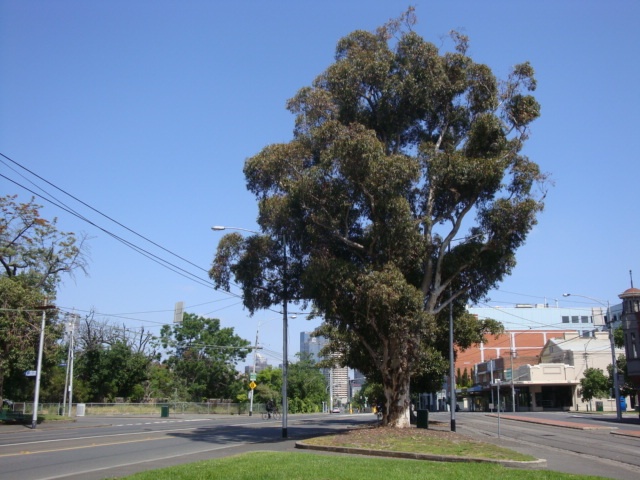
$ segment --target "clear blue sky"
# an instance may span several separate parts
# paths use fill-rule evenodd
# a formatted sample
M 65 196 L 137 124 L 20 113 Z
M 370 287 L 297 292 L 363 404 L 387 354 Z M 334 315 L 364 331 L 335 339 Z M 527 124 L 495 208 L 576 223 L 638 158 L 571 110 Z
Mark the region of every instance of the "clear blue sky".
M 112 0 L 108 2 L 0 0 L 0 151 L 63 190 L 190 262 L 173 257 L 3 160 L 0 173 L 35 190 L 42 187 L 104 229 L 122 237 L 200 278 L 199 282 L 172 272 L 123 245 L 102 231 L 43 201 L 43 217 L 59 217 L 59 228 L 91 235 L 90 276 L 66 279 L 57 299 L 58 306 L 83 313 L 94 307 L 99 319 L 158 332 L 161 324 L 171 322 L 175 302 L 184 301 L 188 312 L 216 318 L 253 343 L 259 321 L 261 340 L 275 365 L 282 350 L 281 318 L 277 312 L 261 312 L 250 318 L 237 299 L 211 289 L 206 275 L 221 234 L 209 230 L 213 224 L 255 228 L 256 202 L 244 187 L 243 162 L 268 144 L 290 140 L 294 121 L 284 103 L 332 62 L 336 41 L 354 29 L 371 30 L 403 12 L 409 2 L 349 0 L 154 1 Z M 470 36 L 472 58 L 487 64 L 502 78 L 514 64 L 529 60 L 536 69 L 542 116 L 534 125 L 526 151 L 555 181 L 538 224 L 518 256 L 518 266 L 497 292 L 491 292 L 491 305 L 556 302 L 565 307 L 589 304 L 561 298 L 566 291 L 617 303 L 617 295 L 629 287 L 629 270 L 634 270 L 640 286 L 639 227 L 636 203 L 640 170 L 636 156 L 640 31 L 640 2 L 633 0 L 593 1 L 415 1 L 418 18 L 417 33 L 440 46 L 452 28 Z M 298 318 L 290 322 L 290 354 L 298 352 L 299 332 L 318 325 Z M 16 194 L 26 202 L 32 195 L 5 178 L 0 178 L 0 194 Z

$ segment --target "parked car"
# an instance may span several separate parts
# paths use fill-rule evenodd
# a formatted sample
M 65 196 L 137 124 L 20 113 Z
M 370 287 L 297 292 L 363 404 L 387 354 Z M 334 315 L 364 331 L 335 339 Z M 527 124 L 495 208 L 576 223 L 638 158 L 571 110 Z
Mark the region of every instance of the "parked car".
M 341 413 L 341 411 L 339 407 L 335 407 L 331 409 L 330 413 Z

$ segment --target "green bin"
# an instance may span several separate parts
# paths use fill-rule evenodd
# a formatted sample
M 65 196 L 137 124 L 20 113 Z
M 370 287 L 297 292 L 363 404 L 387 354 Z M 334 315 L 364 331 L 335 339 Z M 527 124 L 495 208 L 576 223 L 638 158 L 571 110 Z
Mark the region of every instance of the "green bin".
M 161 406 L 161 418 L 168 418 L 169 416 L 169 406 L 167 405 L 163 405 L 165 406 Z
M 428 415 L 429 411 L 427 410 L 418 410 L 417 413 L 417 425 L 416 423 L 417 428 L 421 428 L 428 429 Z
M 603 412 L 603 402 L 601 401 L 596 401 L 596 411 L 601 412 Z

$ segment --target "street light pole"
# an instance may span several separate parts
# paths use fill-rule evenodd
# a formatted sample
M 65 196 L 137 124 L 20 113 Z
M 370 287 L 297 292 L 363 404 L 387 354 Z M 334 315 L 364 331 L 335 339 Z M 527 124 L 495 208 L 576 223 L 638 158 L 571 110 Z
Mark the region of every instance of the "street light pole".
M 449 305 L 449 349 L 450 371 L 450 407 L 451 411 L 450 428 L 451 432 L 456 432 L 456 426 L 455 407 L 457 403 L 456 396 L 455 366 L 454 359 L 454 352 L 453 319 L 453 302 L 451 301 Z
M 288 324 L 287 305 L 288 301 L 287 280 L 287 254 L 285 237 L 283 233 L 282 237 L 283 259 L 283 276 L 282 280 L 283 296 L 282 300 L 283 306 L 283 371 L 282 400 L 283 407 L 282 420 L 282 438 L 288 438 L 287 425 L 288 403 L 287 393 L 288 389 Z
M 56 307 L 52 305 L 47 305 L 47 298 L 45 297 L 43 306 L 39 307 L 34 307 L 38 310 L 42 310 L 41 324 L 38 355 L 37 361 L 36 380 L 35 386 L 34 399 L 31 428 L 36 430 L 37 422 L 37 417 L 39 398 L 42 364 L 43 351 L 45 335 L 45 330 L 46 310 L 53 309 Z
M 282 416 L 282 438 L 287 438 L 288 434 L 287 430 L 288 398 L 287 400 L 288 380 L 288 323 L 287 306 L 288 300 L 287 277 L 287 260 L 286 241 L 284 233 L 281 238 L 283 251 L 282 299 L 283 313 L 283 372 L 282 395 L 282 405 L 283 409 Z M 220 226 L 212 226 L 212 230 L 216 231 L 229 230 L 236 230 L 260 235 L 262 233 L 252 230 L 238 227 Z
M 607 317 L 608 335 L 610 344 L 612 359 L 612 370 L 614 389 L 614 397 L 616 409 L 616 416 L 618 421 L 622 421 L 622 414 L 619 397 L 620 395 L 620 391 L 618 377 L 617 359 L 616 359 L 612 320 L 610 306 L 610 302 L 607 300 L 606 304 L 602 301 L 592 297 L 582 295 L 567 293 L 563 293 L 563 297 L 574 296 L 585 298 L 591 300 L 604 306 L 607 308 Z
M 451 290 L 449 287 L 449 353 L 450 369 L 449 373 L 450 381 L 450 430 L 455 433 L 456 429 L 456 417 L 455 412 L 457 403 L 456 394 L 455 365 L 454 334 L 453 309 L 453 300 Z M 463 240 L 467 241 L 482 236 L 482 234 L 477 234 L 469 237 L 465 237 L 453 239 L 447 244 L 447 253 L 451 254 L 451 242 L 454 241 Z

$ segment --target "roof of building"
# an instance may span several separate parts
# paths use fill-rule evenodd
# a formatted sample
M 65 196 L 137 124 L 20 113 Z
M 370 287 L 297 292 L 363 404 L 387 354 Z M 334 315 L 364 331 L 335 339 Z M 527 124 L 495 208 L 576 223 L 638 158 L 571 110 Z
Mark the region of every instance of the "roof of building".
M 629 288 L 619 295 L 619 298 L 624 298 L 634 296 L 640 296 L 640 289 L 634 288 Z

